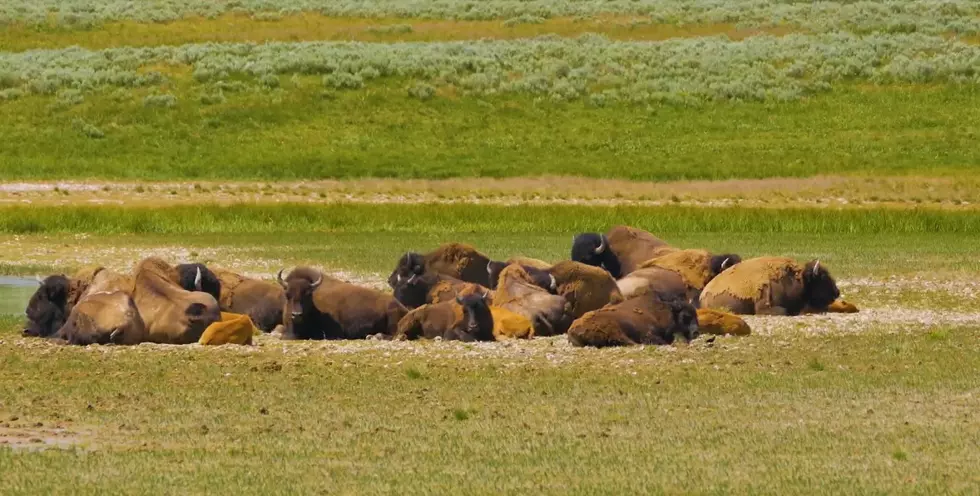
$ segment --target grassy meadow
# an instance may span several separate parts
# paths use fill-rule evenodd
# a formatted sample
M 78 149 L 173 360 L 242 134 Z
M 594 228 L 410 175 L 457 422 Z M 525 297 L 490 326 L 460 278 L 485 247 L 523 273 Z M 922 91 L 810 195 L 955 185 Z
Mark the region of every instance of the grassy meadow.
M 861 313 L 790 318 L 748 317 L 752 336 L 704 338 L 675 346 L 596 350 L 572 348 L 562 336 L 504 343 L 388 342 L 281 342 L 275 335 L 258 336 L 254 346 L 65 346 L 21 337 L 23 307 L 32 288 L 0 283 L 0 485 L 2 494 L 206 493 L 459 494 L 973 494 L 979 492 L 980 318 L 976 304 L 980 266 L 980 65 L 980 7 L 974 1 L 802 2 L 745 0 L 439 1 L 180 0 L 136 3 L 119 0 L 9 0 L 0 4 L 0 276 L 48 275 L 96 263 L 123 272 L 148 255 L 225 266 L 263 279 L 294 265 L 312 265 L 356 283 L 381 289 L 399 255 L 451 241 L 470 242 L 495 259 L 521 255 L 555 261 L 568 258 L 572 235 L 626 224 L 649 230 L 675 246 L 822 261 Z

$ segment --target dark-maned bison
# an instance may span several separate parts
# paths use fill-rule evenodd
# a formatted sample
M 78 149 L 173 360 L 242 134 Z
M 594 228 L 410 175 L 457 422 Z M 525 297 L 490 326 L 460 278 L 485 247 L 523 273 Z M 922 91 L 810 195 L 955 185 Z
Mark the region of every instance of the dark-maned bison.
M 189 291 L 202 291 L 212 295 L 218 300 L 221 311 L 248 315 L 255 326 L 264 332 L 270 332 L 283 321 L 282 314 L 285 303 L 285 293 L 279 285 L 272 282 L 249 278 L 227 269 L 211 268 L 198 263 L 177 265 L 177 269 L 180 274 L 181 287 Z
M 667 243 L 648 232 L 627 226 L 616 226 L 603 235 L 596 233 L 585 233 L 574 236 L 570 260 L 606 269 L 614 278 L 618 279 L 636 270 L 644 262 L 652 258 L 664 255 L 674 250 Z
M 429 268 L 423 263 L 417 263 L 419 255 L 415 254 L 410 257 L 408 265 L 410 269 L 407 273 L 399 271 L 389 283 L 392 284 L 394 297 L 406 307 L 410 309 L 429 304 L 450 301 L 467 289 L 473 287 L 479 290 L 481 294 L 485 293 L 489 290 L 482 286 L 460 280 L 437 272 Z
M 389 285 L 394 289 L 399 282 L 408 278 L 413 273 L 421 273 L 419 266 L 452 278 L 489 287 L 490 282 L 486 268 L 490 260 L 487 256 L 481 253 L 472 246 L 461 243 L 448 243 L 440 246 L 431 252 L 424 255 L 412 252 L 404 254 L 400 259 L 396 267 L 388 279 Z
M 27 321 L 23 334 L 27 336 L 40 337 L 52 337 L 64 324 L 74 305 L 90 292 L 108 292 L 121 291 L 132 294 L 132 278 L 106 269 L 100 266 L 85 267 L 73 274 L 71 278 L 64 275 L 54 275 L 42 280 L 38 278 L 40 285 L 38 289 L 29 301 L 26 310 Z
M 494 323 L 492 314 L 487 302 L 486 294 L 470 294 L 463 296 L 457 296 L 454 301 L 425 305 L 411 311 L 399 323 L 396 339 L 416 339 L 420 337 L 431 339 L 439 337 L 445 340 L 474 341 L 494 341 Z
M 623 296 L 610 273 L 600 268 L 572 261 L 564 261 L 556 264 L 547 270 L 555 278 L 557 289 L 556 293 L 565 298 L 569 305 L 569 313 L 574 318 L 579 318 L 587 312 L 598 309 L 608 304 L 616 304 L 623 301 Z
M 26 323 L 22 335 L 34 337 L 49 337 L 55 334 L 64 324 L 70 312 L 68 301 L 71 282 L 68 277 L 61 275 L 53 275 L 39 281 L 40 285 L 28 302 L 26 309 Z
M 220 301 L 222 288 L 221 282 L 218 277 L 213 271 L 203 264 L 197 263 L 192 263 L 188 264 L 180 264 L 176 266 L 179 276 L 179 281 L 180 285 L 184 290 L 191 291 L 205 292 L 213 296 L 215 299 Z
M 662 300 L 652 293 L 590 312 L 574 322 L 568 331 L 569 342 L 575 346 L 587 346 L 602 347 L 641 344 L 663 345 L 673 343 L 676 334 L 680 334 L 684 339 L 689 341 L 699 335 L 697 313 L 693 305 L 681 299 Z
M 159 258 L 151 257 L 140 262 L 134 269 L 134 282 L 133 299 L 146 326 L 148 341 L 157 343 L 180 344 L 196 343 L 205 329 L 212 323 L 220 320 L 220 311 L 216 299 L 208 293 L 184 290 L 180 285 L 180 278 L 176 268 Z
M 501 272 L 497 289 L 494 295 L 494 306 L 505 309 L 523 316 L 531 322 L 536 336 L 550 336 L 564 333 L 572 322 L 571 308 L 566 299 L 562 296 L 551 294 L 543 289 L 533 282 L 534 278 L 525 269 L 522 265 L 514 264 L 507 267 Z
M 407 312 L 406 308 L 392 296 L 373 289 L 362 287 L 329 277 L 310 267 L 297 267 L 283 280 L 281 270 L 276 278 L 285 291 L 286 303 L 283 311 L 284 323 L 283 339 L 362 339 L 377 334 L 392 336 L 397 330 L 398 323 Z
M 825 311 L 840 295 L 839 289 L 827 269 L 815 260 L 802 265 L 789 258 L 773 257 L 762 257 L 744 261 L 724 271 L 707 284 L 700 296 L 701 307 L 727 310 L 737 314 L 782 315 L 799 315 L 806 307 L 816 312 Z

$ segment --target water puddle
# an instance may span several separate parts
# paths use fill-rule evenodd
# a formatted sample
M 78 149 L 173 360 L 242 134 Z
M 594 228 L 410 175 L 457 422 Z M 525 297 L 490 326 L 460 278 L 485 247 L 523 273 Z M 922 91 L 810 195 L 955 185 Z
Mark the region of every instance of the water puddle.
M 0 315 L 18 315 L 23 313 L 26 306 L 27 302 L 38 286 L 37 280 L 33 277 L 22 277 L 0 276 Z

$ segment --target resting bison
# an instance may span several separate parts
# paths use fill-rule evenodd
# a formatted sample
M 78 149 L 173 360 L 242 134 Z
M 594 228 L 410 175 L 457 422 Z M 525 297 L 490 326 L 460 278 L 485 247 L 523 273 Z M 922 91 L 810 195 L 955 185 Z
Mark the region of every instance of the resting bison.
M 751 329 L 745 321 L 736 315 L 713 309 L 706 309 L 702 308 L 697 310 L 697 314 L 700 334 L 711 335 L 731 335 L 744 336 L 751 334 Z
M 640 296 L 653 293 L 662 298 L 679 298 L 689 301 L 695 301 L 700 292 L 688 286 L 683 277 L 676 272 L 659 267 L 648 267 L 639 269 L 633 272 L 617 281 L 617 285 L 625 299 L 629 299 Z
M 222 312 L 248 315 L 255 326 L 264 332 L 269 332 L 282 323 L 282 313 L 285 302 L 285 294 L 282 288 L 276 283 L 249 278 L 229 270 L 218 268 L 211 269 L 201 264 L 183 264 L 177 266 L 182 288 L 189 291 L 204 291 L 215 297 Z
M 601 347 L 640 344 L 660 345 L 673 343 L 676 333 L 689 341 L 699 335 L 698 320 L 695 308 L 689 303 L 680 299 L 662 300 L 652 293 L 642 297 L 634 298 L 618 304 L 590 312 L 574 322 L 568 332 L 569 342 L 575 346 L 588 346 Z
M 490 283 L 486 267 L 491 260 L 470 245 L 459 243 L 448 243 L 440 246 L 431 252 L 424 255 L 412 252 L 403 255 L 388 279 L 389 285 L 394 289 L 399 282 L 408 278 L 414 273 L 422 273 L 426 267 L 433 272 L 466 282 L 478 284 L 488 288 Z
M 547 270 L 555 278 L 557 288 L 556 293 L 565 298 L 569 305 L 568 313 L 574 318 L 579 318 L 587 312 L 598 309 L 610 303 L 615 304 L 623 301 L 623 297 L 615 281 L 609 273 L 599 268 L 572 261 L 562 261 Z
M 411 311 L 399 323 L 396 338 L 413 340 L 421 337 L 432 339 L 439 337 L 445 340 L 474 341 L 495 341 L 493 316 L 487 303 L 486 294 L 470 294 L 465 296 L 457 296 L 454 301 L 425 305 Z
M 132 294 L 132 278 L 115 273 L 100 266 L 81 269 L 70 278 L 63 275 L 54 275 L 39 281 L 40 286 L 30 299 L 25 312 L 27 320 L 23 334 L 27 336 L 40 337 L 52 337 L 65 323 L 73 307 L 89 292 L 108 292 L 121 291 Z
M 63 326 L 67 319 L 70 309 L 68 301 L 71 282 L 68 277 L 61 275 L 52 275 L 40 281 L 40 286 L 30 298 L 25 311 L 27 320 L 23 332 L 23 336 L 40 337 L 51 337 Z
M 78 345 L 105 344 L 134 345 L 148 340 L 145 324 L 130 294 L 123 291 L 113 292 L 95 292 L 86 294 L 72 309 L 67 320 L 55 336 L 70 344 Z
M 490 309 L 493 319 L 493 333 L 494 337 L 497 341 L 508 339 L 530 339 L 535 335 L 531 321 L 523 315 L 498 306 L 491 306 Z
M 632 272 L 638 268 L 646 261 L 665 254 L 675 250 L 662 240 L 645 231 L 625 226 L 617 226 L 610 229 L 604 236 L 597 233 L 585 233 L 574 236 L 570 260 L 606 269 L 614 278 L 618 279 Z
M 782 315 L 798 315 L 807 306 L 814 311 L 823 311 L 841 295 L 829 272 L 817 261 L 812 261 L 802 266 L 792 259 L 776 257 L 763 257 L 744 261 L 719 275 L 706 285 L 700 296 L 701 308 L 725 309 L 737 314 Z
M 360 339 L 379 334 L 390 336 L 396 332 L 399 320 L 408 312 L 404 306 L 392 297 L 379 291 L 354 285 L 334 278 L 326 277 L 319 271 L 308 267 L 297 267 L 283 280 L 281 270 L 276 278 L 285 291 L 286 301 L 283 312 L 284 324 L 283 339 L 305 339 L 309 340 L 334 339 Z
M 218 304 L 214 297 L 207 293 L 187 291 L 180 286 L 180 278 L 177 269 L 159 258 L 151 257 L 140 262 L 134 269 L 134 282 L 133 299 L 146 325 L 148 341 L 157 343 L 180 344 L 196 343 L 206 328 L 212 323 L 220 320 L 220 312 Z
M 487 265 L 487 270 L 489 277 L 490 289 L 497 289 L 501 272 L 507 267 L 511 265 L 518 265 L 529 274 L 532 283 L 541 288 L 552 293 L 556 292 L 556 283 L 554 277 L 550 275 L 547 271 L 548 266 L 543 267 L 516 262 L 508 261 L 505 262 L 493 261 Z
M 179 276 L 179 281 L 180 285 L 184 290 L 191 291 L 204 292 L 211 295 L 220 302 L 222 287 L 220 280 L 215 273 L 203 264 L 197 263 L 190 264 L 180 264 L 176 266 Z
M 688 287 L 699 292 L 715 277 L 726 269 L 731 267 L 741 262 L 741 257 L 735 254 L 729 254 L 713 255 L 705 250 L 691 249 L 678 250 L 662 256 L 651 259 L 643 263 L 641 267 L 645 268 L 656 267 L 671 270 L 681 276 Z
M 528 273 L 522 265 L 513 264 L 507 267 L 501 272 L 498 287 L 494 297 L 494 306 L 519 314 L 531 321 L 536 336 L 548 336 L 562 334 L 567 330 L 573 319 L 569 312 L 570 306 L 564 297 L 551 294 L 532 282 L 534 278 Z
M 408 254 L 406 260 L 410 271 L 406 273 L 398 272 L 393 282 L 389 281 L 392 285 L 395 298 L 407 308 L 416 308 L 422 305 L 450 301 L 474 284 L 463 281 L 437 272 L 428 268 L 421 260 L 421 256 L 417 254 Z M 484 286 L 475 285 L 476 289 L 482 294 L 488 291 Z

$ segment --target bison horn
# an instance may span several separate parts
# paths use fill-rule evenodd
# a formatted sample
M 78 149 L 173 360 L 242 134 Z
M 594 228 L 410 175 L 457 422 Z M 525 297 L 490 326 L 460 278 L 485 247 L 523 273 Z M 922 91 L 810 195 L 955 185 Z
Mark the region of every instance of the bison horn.
M 43 279 L 39 276 L 41 275 L 35 275 L 35 278 L 37 282 L 39 285 L 43 285 Z
M 320 274 L 319 278 L 311 284 L 311 288 L 314 289 L 318 287 L 323 281 L 323 276 L 324 275 Z
M 557 291 L 557 283 L 555 278 L 554 275 L 550 274 L 549 273 L 550 281 L 551 279 L 550 286 L 551 291 Z
M 277 277 L 277 281 L 283 289 L 287 289 L 287 284 L 283 281 L 282 276 L 283 271 L 284 273 L 284 268 L 278 272 Z
M 406 284 L 410 284 L 417 278 L 417 274 L 415 274 L 413 273 L 408 279 L 406 282 Z
M 202 289 L 202 275 L 200 267 L 198 267 L 196 271 L 196 273 L 194 281 L 194 286 L 196 291 L 201 291 Z
M 730 257 L 729 257 L 725 259 L 724 260 L 721 265 L 721 270 L 725 270 L 726 267 L 730 260 Z
M 821 261 L 817 260 L 816 261 L 813 268 L 813 275 L 817 275 L 819 268 L 820 262 Z
M 484 292 L 482 296 L 482 299 L 485 300 L 488 298 L 490 292 L 488 290 Z
M 492 274 L 492 261 L 489 261 L 487 265 L 487 271 L 488 275 Z
M 595 254 L 599 255 L 603 253 L 607 247 L 607 238 L 603 235 L 601 239 L 600 245 L 595 249 Z

